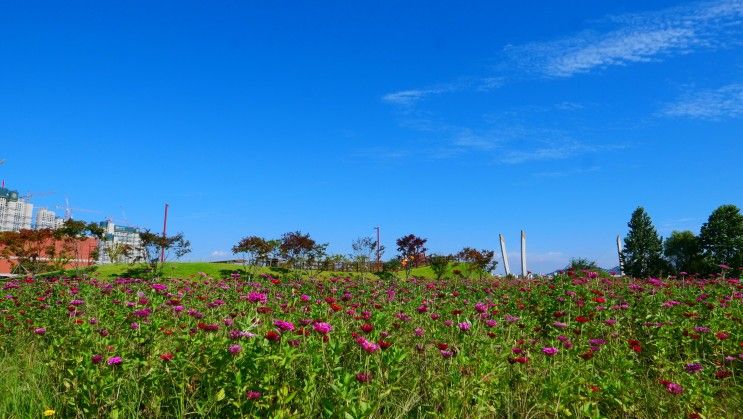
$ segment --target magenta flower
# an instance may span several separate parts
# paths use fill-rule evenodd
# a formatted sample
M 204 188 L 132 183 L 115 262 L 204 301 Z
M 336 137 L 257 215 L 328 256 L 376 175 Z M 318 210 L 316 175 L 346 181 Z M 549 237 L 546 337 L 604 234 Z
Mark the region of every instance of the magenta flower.
M 323 322 L 318 322 L 313 325 L 314 330 L 319 333 L 324 335 L 330 333 L 328 332 L 332 331 L 332 327 L 329 323 Z
M 135 322 L 132 322 L 130 325 L 130 326 L 132 330 L 136 330 L 140 328 L 140 327 L 139 323 Z
M 229 351 L 232 355 L 236 355 L 240 353 L 242 349 L 241 345 L 237 344 L 231 344 L 228 349 Z
M 424 335 L 425 331 L 425 330 L 421 328 L 417 328 L 414 330 L 414 334 L 418 337 L 422 337 Z
M 487 310 L 487 306 L 485 303 L 479 302 L 474 306 L 474 307 L 477 312 L 480 313 L 485 313 Z
M 446 359 L 451 358 L 454 354 L 454 352 L 450 350 L 444 349 L 440 349 L 440 353 L 443 358 Z
M 111 357 L 107 360 L 107 364 L 110 366 L 114 366 L 118 365 L 122 363 L 122 358 L 118 356 L 113 356 L 115 357 Z
M 492 319 L 489 319 L 485 321 L 486 326 L 490 328 L 495 327 L 498 325 L 497 321 Z
M 94 364 L 98 364 L 103 360 L 103 356 L 99 354 L 93 354 L 91 358 L 91 362 Z
M 670 382 L 666 383 L 666 388 L 669 393 L 676 395 L 683 393 L 684 389 L 681 385 L 676 383 Z
M 460 322 L 458 325 L 459 329 L 463 331 L 469 331 L 471 327 L 471 323 L 470 323 L 466 321 L 464 322 Z
M 295 327 L 293 323 L 286 321 L 280 320 L 276 320 L 275 322 L 274 320 L 274 325 L 280 329 L 282 331 L 293 331 Z
M 248 400 L 256 400 L 260 398 L 262 394 L 260 392 L 252 390 L 246 392 L 246 396 Z
M 267 301 L 267 295 L 259 292 L 253 291 L 248 294 L 247 300 L 251 302 L 256 303 L 266 303 Z
M 363 350 L 369 353 L 373 353 L 378 351 L 379 349 L 380 351 L 380 346 L 373 342 L 369 341 L 362 337 L 360 337 L 356 339 L 357 344 L 361 346 Z
M 155 283 L 156 284 L 152 284 L 151 287 L 152 289 L 158 292 L 163 292 L 167 290 L 167 286 L 163 284 Z
M 371 379 L 372 378 L 370 373 L 362 372 L 360 372 L 356 374 L 356 380 L 361 383 L 368 383 Z
M 311 297 L 309 295 L 303 294 L 300 298 L 302 302 L 307 302 L 311 300 Z
M 46 329 L 42 327 L 38 328 L 37 327 L 34 331 L 35 334 L 40 335 L 44 335 L 46 333 Z
M 697 363 L 690 363 L 685 365 L 685 371 L 691 374 L 694 374 L 702 370 L 703 368 L 701 364 Z
M 548 356 L 553 356 L 557 354 L 559 350 L 557 349 L 559 348 L 551 347 L 546 347 L 542 349 L 542 351 L 543 353 Z

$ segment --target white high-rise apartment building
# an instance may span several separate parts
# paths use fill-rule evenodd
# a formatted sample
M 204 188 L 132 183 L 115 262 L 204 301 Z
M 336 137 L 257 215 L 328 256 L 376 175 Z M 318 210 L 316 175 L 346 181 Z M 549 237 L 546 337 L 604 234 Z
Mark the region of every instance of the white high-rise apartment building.
M 35 228 L 40 230 L 41 229 L 52 229 L 54 230 L 62 227 L 64 223 L 64 219 L 57 216 L 55 212 L 44 208 L 39 208 L 36 213 L 35 222 Z
M 30 229 L 32 219 L 33 205 L 27 202 L 19 196 L 17 191 L 12 191 L 6 188 L 0 188 L 0 231 L 18 231 L 22 229 Z
M 130 263 L 135 261 L 142 253 L 142 246 L 139 234 L 140 230 L 134 227 L 120 226 L 115 225 L 111 220 L 98 223 L 105 231 L 103 239 L 99 243 L 99 263 Z M 121 249 L 125 244 L 129 251 L 124 254 L 116 255 L 117 249 Z M 112 261 L 112 252 L 115 259 Z

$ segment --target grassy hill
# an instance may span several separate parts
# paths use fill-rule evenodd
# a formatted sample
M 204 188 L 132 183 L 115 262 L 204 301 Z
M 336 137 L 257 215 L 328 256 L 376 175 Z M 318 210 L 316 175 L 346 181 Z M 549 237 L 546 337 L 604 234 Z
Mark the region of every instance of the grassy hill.
M 221 278 L 228 277 L 232 272 L 247 273 L 258 275 L 265 273 L 277 276 L 285 275 L 290 272 L 282 268 L 250 267 L 245 268 L 241 265 L 228 263 L 190 262 L 166 262 L 163 271 L 163 277 L 170 278 L 192 278 L 200 277 L 204 274 L 214 278 Z M 97 265 L 89 275 L 101 278 L 138 277 L 146 273 L 146 267 L 142 264 L 132 265 L 124 264 Z M 430 267 L 425 266 L 412 269 L 412 276 L 426 278 L 431 278 L 435 277 Z M 313 276 L 320 278 L 328 278 L 334 276 L 345 276 L 357 273 L 349 272 L 312 272 Z M 460 268 L 459 264 L 452 264 L 446 276 L 451 276 L 454 269 Z M 399 277 L 404 279 L 405 271 L 395 273 Z M 368 277 L 373 277 L 372 273 L 367 273 Z

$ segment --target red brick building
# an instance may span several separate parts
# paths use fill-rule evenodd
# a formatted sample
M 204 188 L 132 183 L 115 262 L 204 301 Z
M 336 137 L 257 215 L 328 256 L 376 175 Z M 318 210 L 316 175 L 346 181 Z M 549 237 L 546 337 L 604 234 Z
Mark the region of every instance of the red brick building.
M 73 253 L 78 256 L 65 265 L 65 268 L 69 269 L 89 266 L 95 263 L 91 256 L 98 249 L 98 240 L 94 238 L 87 238 L 76 242 L 77 250 Z M 8 260 L 4 258 L 0 257 L 0 274 L 9 274 L 12 270 L 15 264 L 12 257 Z M 55 246 L 56 252 L 60 252 L 64 246 L 64 242 L 60 240 L 53 241 L 42 247 L 47 248 L 52 244 Z M 41 261 L 45 258 L 44 251 L 41 255 Z M 3 245 L 0 245 L 0 253 L 3 249 Z

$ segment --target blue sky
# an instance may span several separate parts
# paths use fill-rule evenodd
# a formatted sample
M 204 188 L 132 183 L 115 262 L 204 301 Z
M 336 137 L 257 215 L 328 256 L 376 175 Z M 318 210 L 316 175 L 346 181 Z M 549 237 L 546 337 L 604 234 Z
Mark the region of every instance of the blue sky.
M 632 209 L 645 205 L 662 235 L 677 229 L 697 230 L 714 208 L 725 203 L 743 205 L 741 162 L 743 147 L 743 0 L 704 2 L 446 2 L 126 2 L 3 2 L 0 6 L 0 145 L 0 175 L 12 189 L 35 193 L 34 205 L 53 207 L 69 200 L 78 217 L 91 220 L 108 218 L 154 229 L 161 228 L 163 203 L 171 203 L 170 231 L 183 231 L 193 244 L 192 260 L 222 259 L 239 237 L 250 234 L 274 237 L 298 229 L 309 232 L 333 252 L 348 253 L 352 239 L 371 234 L 378 224 L 390 257 L 394 251 L 394 239 L 410 232 L 426 237 L 433 252 L 453 252 L 465 245 L 497 249 L 497 234 L 503 232 L 515 256 L 520 229 L 527 230 L 530 268 L 541 273 L 563 266 L 571 256 L 589 257 L 608 267 L 616 265 L 614 237 L 624 233 Z

